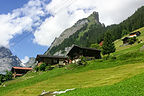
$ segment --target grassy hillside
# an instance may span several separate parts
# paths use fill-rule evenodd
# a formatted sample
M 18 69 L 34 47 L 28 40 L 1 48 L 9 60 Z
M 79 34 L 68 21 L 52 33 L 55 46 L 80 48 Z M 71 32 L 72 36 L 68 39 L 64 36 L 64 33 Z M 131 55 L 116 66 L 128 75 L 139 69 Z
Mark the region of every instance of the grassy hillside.
M 97 87 L 89 88 L 77 89 L 73 91 L 68 92 L 65 94 L 57 95 L 60 96 L 143 96 L 144 94 L 144 86 L 143 88 L 144 84 L 143 82 L 144 78 L 144 73 L 141 74 L 136 76 L 135 76 L 129 79 L 123 81 L 116 84 L 114 84 L 110 86 Z
M 142 86 L 144 85 L 142 81 L 144 78 L 144 52 L 140 51 L 140 49 L 144 44 L 144 43 L 139 43 L 141 44 L 135 43 L 134 45 L 128 46 L 124 46 L 120 48 L 119 47 L 119 42 L 121 42 L 121 40 L 117 40 L 115 43 L 117 51 L 110 56 L 112 57 L 108 60 L 97 60 L 89 61 L 87 65 L 85 66 L 77 66 L 73 64 L 67 66 L 63 68 L 55 68 L 54 70 L 46 72 L 31 72 L 20 78 L 7 82 L 5 82 L 6 87 L 0 87 L 0 96 L 36 96 L 40 94 L 43 90 L 50 91 L 63 90 L 71 88 L 76 88 L 76 90 L 72 91 L 69 92 L 65 94 L 60 94 L 63 96 L 92 96 L 96 95 L 101 96 L 138 96 L 142 94 L 144 95 L 143 91 L 141 90 L 144 90 Z M 142 34 L 139 38 L 144 38 L 144 28 L 140 28 L 142 29 L 138 29 L 142 32 Z M 116 56 L 116 59 L 112 58 Z

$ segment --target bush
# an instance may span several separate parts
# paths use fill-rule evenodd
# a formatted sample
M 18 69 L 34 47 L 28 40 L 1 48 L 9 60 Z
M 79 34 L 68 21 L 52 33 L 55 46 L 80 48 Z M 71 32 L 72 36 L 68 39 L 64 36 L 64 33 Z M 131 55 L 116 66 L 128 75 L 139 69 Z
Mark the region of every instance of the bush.
M 4 77 L 4 81 L 12 80 L 12 78 L 13 76 L 11 71 L 6 71 L 6 75 Z
M 45 71 L 46 65 L 45 63 L 44 63 L 40 65 L 39 70 L 41 71 Z
M 37 66 L 33 69 L 37 72 L 39 71 L 39 67 Z
M 83 56 L 79 59 L 81 59 L 78 63 L 78 65 L 86 65 L 87 64 L 86 59 L 87 58 Z

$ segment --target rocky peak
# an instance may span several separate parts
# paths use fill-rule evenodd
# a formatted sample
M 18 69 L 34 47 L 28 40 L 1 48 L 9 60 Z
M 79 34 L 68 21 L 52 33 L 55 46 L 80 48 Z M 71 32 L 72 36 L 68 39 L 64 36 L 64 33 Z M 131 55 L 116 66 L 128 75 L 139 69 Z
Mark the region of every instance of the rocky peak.
M 16 56 L 13 55 L 11 51 L 7 48 L 3 47 L 0 47 L 0 74 L 4 74 L 6 70 L 11 70 L 12 67 L 15 66 L 19 67 L 21 63 L 20 59 Z
M 48 55 L 50 50 L 54 47 L 59 45 L 60 44 L 67 38 L 68 38 L 83 27 L 87 24 L 91 23 L 92 24 L 96 24 L 94 23 L 99 24 L 100 24 L 99 20 L 99 16 L 98 12 L 93 12 L 89 17 L 82 19 L 78 20 L 72 27 L 67 29 L 63 32 L 61 34 L 58 38 L 55 39 L 49 48 L 48 51 L 47 51 L 44 53 Z
M 82 19 L 76 22 L 74 26 L 84 25 L 85 24 L 89 22 L 87 18 L 83 18 L 85 19 Z
M 0 58 L 2 58 L 7 57 L 12 55 L 11 51 L 7 48 L 3 47 L 0 47 Z

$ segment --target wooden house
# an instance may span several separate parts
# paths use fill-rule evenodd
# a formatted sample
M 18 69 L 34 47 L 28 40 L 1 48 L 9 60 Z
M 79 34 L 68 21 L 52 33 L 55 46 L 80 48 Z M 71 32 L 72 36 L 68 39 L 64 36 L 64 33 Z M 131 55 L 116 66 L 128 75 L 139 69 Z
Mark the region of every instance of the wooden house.
M 129 37 L 135 37 L 140 36 L 141 33 L 138 31 L 136 32 L 131 33 L 130 32 Z
M 63 56 L 56 56 L 42 55 L 37 55 L 36 60 L 37 62 L 38 60 L 38 66 L 39 66 L 43 63 L 45 63 L 47 65 L 51 65 L 60 64 L 64 64 L 65 60 L 69 59 L 68 58 Z
M 22 67 L 12 67 L 11 71 L 12 71 L 14 77 L 18 77 L 23 75 L 27 73 L 28 71 L 32 70 L 32 68 Z
M 101 50 L 98 50 L 94 48 L 78 47 L 80 46 L 74 45 L 73 45 L 69 52 L 68 51 L 67 56 L 70 57 L 68 58 L 72 60 L 80 58 L 81 56 L 88 57 L 94 57 L 96 59 L 100 59 L 101 57 L 100 52 L 101 54 Z

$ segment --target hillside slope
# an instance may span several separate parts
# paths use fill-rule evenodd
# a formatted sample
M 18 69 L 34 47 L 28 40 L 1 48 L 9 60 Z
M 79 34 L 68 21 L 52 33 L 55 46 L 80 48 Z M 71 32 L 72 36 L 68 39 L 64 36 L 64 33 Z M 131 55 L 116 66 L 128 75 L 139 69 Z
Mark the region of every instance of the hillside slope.
M 140 50 L 144 43 L 140 43 L 140 44 L 136 43 L 133 45 L 129 46 L 122 46 L 127 48 L 122 48 L 118 49 L 119 45 L 118 47 L 117 43 L 122 41 L 121 40 L 119 40 L 115 42 L 117 51 L 110 56 L 112 57 L 108 60 L 102 60 L 104 59 L 89 61 L 86 66 L 83 66 L 69 65 L 63 68 L 55 68 L 54 70 L 46 72 L 30 72 L 24 76 L 11 81 L 5 82 L 6 87 L 0 87 L 0 96 L 35 96 L 40 95 L 43 90 L 48 91 L 52 91 L 63 90 L 72 88 L 76 88 L 76 90 L 72 91 L 69 92 L 65 94 L 60 94 L 63 96 L 75 96 L 76 93 L 78 94 L 76 96 L 85 96 L 85 94 L 88 96 L 92 96 L 96 95 L 100 96 L 104 95 L 105 96 L 109 96 L 110 94 L 114 94 L 114 96 L 117 94 L 125 96 L 128 94 L 130 94 L 129 96 L 136 94 L 136 96 L 143 95 L 144 95 L 143 91 L 141 90 L 144 90 L 142 86 L 140 85 L 144 85 L 142 81 L 144 78 L 143 76 L 144 70 L 144 52 Z M 144 28 L 142 28 L 138 30 L 140 30 L 142 34 L 139 38 L 144 38 Z M 114 56 L 117 58 L 115 59 L 111 58 Z M 142 75 L 138 75 L 138 74 L 142 74 Z M 133 89 L 136 88 L 138 89 Z M 115 91 L 110 91 L 113 90 Z M 119 93 L 114 93 L 117 92 Z

